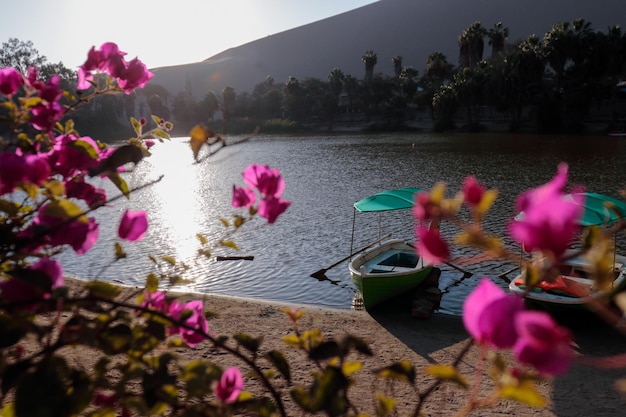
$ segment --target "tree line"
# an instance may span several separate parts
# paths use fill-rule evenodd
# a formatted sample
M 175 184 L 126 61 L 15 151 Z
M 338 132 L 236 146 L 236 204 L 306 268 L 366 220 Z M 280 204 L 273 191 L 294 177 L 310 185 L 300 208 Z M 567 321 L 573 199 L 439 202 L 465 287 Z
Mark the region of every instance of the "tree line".
M 404 65 L 402 55 L 392 57 L 393 74 L 388 76 L 374 70 L 380 65 L 375 51 L 367 49 L 361 58 L 364 68 L 363 78 L 344 73 L 339 67 L 331 69 L 326 79 L 290 77 L 278 83 L 271 75 L 257 84 L 251 92 L 236 92 L 236 86 L 227 86 L 221 92 L 209 91 L 199 100 L 192 94 L 190 81 L 184 91 L 173 96 L 161 85 L 151 84 L 128 96 L 110 97 L 99 102 L 98 109 L 89 108 L 74 117 L 78 126 L 88 130 L 106 127 L 113 133 L 127 125 L 128 114 L 158 115 L 174 122 L 178 132 L 185 134 L 192 125 L 203 122 L 217 130 L 236 133 L 250 131 L 259 124 L 265 132 L 326 127 L 330 129 L 338 122 L 359 122 L 396 129 L 419 114 L 433 119 L 435 130 L 460 129 L 481 130 L 481 109 L 487 108 L 506 119 L 511 132 L 530 126 L 540 132 L 579 132 L 585 129 L 584 123 L 592 108 L 603 108 L 608 116 L 606 125 L 619 123 L 619 84 L 626 69 L 626 36 L 617 24 L 602 31 L 592 29 L 591 22 L 578 19 L 571 22 L 559 22 L 541 37 L 534 35 L 509 43 L 509 30 L 501 21 L 488 30 L 479 22 L 472 23 L 458 37 L 459 55 L 456 67 L 442 52 L 431 52 L 421 75 L 413 66 Z M 13 66 L 24 72 L 30 64 L 41 68 L 42 75 L 57 73 L 69 84 L 76 75 L 61 63 L 51 64 L 28 42 L 11 39 L 0 50 L 0 67 Z M 485 57 L 486 44 L 491 48 L 489 56 Z

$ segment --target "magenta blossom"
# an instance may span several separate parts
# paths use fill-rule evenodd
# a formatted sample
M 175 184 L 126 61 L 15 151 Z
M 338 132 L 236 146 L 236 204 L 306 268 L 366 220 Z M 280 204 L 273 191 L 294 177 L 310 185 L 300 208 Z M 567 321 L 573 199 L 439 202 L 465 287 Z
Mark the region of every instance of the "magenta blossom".
M 136 241 L 143 238 L 148 228 L 148 223 L 147 216 L 145 211 L 136 211 L 132 212 L 127 209 L 122 216 L 118 230 L 118 234 L 120 238 L 131 241 Z
M 99 163 L 106 151 L 101 151 L 96 141 L 87 136 L 80 137 L 70 134 L 65 134 L 57 137 L 52 150 L 48 155 L 48 162 L 54 171 L 65 177 L 69 177 L 79 173 L 85 172 L 96 167 Z
M 61 265 L 55 260 L 47 258 L 43 258 L 36 263 L 31 265 L 24 270 L 16 272 L 14 276 L 7 280 L 0 282 L 0 296 L 7 301 L 16 302 L 28 300 L 49 299 L 52 291 L 64 285 L 63 271 Z M 30 304 L 27 308 L 34 311 L 35 306 Z M 34 276 L 32 272 L 36 273 Z
M 24 81 L 22 74 L 14 68 L 0 68 L 0 93 L 6 96 L 11 96 L 15 94 L 19 89 L 23 85 Z
M 569 246 L 572 240 L 580 228 L 579 221 L 583 211 L 582 201 L 576 202 L 569 198 L 561 191 L 567 181 L 567 164 L 560 164 L 558 174 L 548 183 L 535 189 L 528 191 L 520 196 L 517 201 L 517 207 L 521 212 L 521 218 L 509 223 L 509 234 L 528 251 L 539 250 L 547 253 L 551 253 L 554 259 L 559 259 Z
M 239 369 L 235 367 L 232 367 L 225 370 L 217 384 L 215 391 L 217 397 L 224 403 L 234 403 L 243 389 L 244 384 L 242 375 Z
M 96 242 L 99 234 L 98 225 L 93 218 L 88 218 L 84 216 L 74 219 L 70 218 L 60 209 L 58 204 L 53 202 L 45 205 L 40 208 L 37 216 L 33 222 L 33 226 L 22 234 L 22 237 L 38 240 L 38 244 L 47 244 L 53 246 L 70 245 L 77 254 L 85 254 Z
M 153 308 L 157 310 L 162 312 L 166 312 L 169 307 L 166 300 L 166 294 L 161 291 L 150 292 L 146 291 L 144 293 L 144 299 L 141 304 L 142 307 L 147 308 Z
M 205 336 L 209 329 L 208 323 L 203 311 L 204 310 L 202 301 L 196 300 L 181 304 L 178 300 L 174 300 L 169 307 L 168 313 L 174 320 L 183 320 L 185 325 L 191 327 L 193 330 L 183 327 L 173 326 L 168 329 L 168 335 L 180 334 L 181 338 L 192 348 L 204 340 Z
M 433 210 L 434 205 L 432 202 L 430 194 L 423 192 L 417 192 L 414 196 L 413 216 L 417 219 L 421 221 L 426 221 L 435 218 L 435 214 Z
M 291 202 L 287 201 L 283 199 L 272 196 L 267 196 L 259 202 L 258 212 L 260 216 L 266 218 L 269 224 L 273 224 L 282 213 L 290 206 Z
M 565 373 L 572 364 L 574 356 L 571 334 L 568 330 L 560 326 L 547 313 L 532 311 L 525 311 L 518 314 L 515 318 L 514 324 L 519 336 L 513 348 L 514 355 L 519 362 L 533 366 L 539 373 L 551 375 L 559 375 Z
M 19 155 L 10 151 L 0 152 L 0 195 L 11 192 L 23 182 L 29 182 L 40 186 L 50 175 L 50 167 L 45 159 L 37 155 Z
M 128 62 L 123 58 L 127 53 L 120 51 L 116 43 L 108 42 L 102 45 L 99 50 L 92 47 L 84 64 L 78 69 L 78 89 L 84 90 L 91 87 L 90 81 L 93 81 L 94 77 L 91 71 L 98 71 L 106 73 L 117 80 L 119 86 L 126 94 L 130 94 L 134 89 L 142 87 L 154 76 L 142 62 L 136 58 Z
M 79 178 L 75 178 L 65 183 L 66 194 L 68 198 L 73 198 L 84 201 L 92 209 L 99 207 L 105 204 L 107 199 L 106 192 L 104 189 L 97 188 L 92 185 L 85 182 L 83 177 Z
M 237 187 L 233 184 L 233 191 L 232 206 L 236 208 L 243 207 L 251 207 L 254 203 L 256 199 L 256 195 L 253 190 L 243 187 Z
M 434 228 L 428 228 L 418 224 L 415 229 L 416 240 L 417 244 L 417 252 L 421 258 L 422 257 L 425 262 L 435 265 L 439 264 L 448 260 L 450 256 L 450 252 L 448 244 L 442 237 L 438 229 Z
M 270 196 L 279 197 L 282 193 L 285 187 L 284 180 L 277 169 L 271 169 L 268 165 L 263 166 L 256 164 L 252 164 L 246 168 L 243 174 L 244 181 L 251 189 L 256 189 L 264 196 Z
M 523 309 L 523 298 L 511 294 L 507 294 L 485 276 L 480 282 L 476 288 L 465 300 L 463 306 L 463 321 L 466 329 L 478 344 L 501 348 L 509 348 L 513 346 L 519 337 L 514 323 L 515 315 Z
M 465 178 L 462 187 L 462 192 L 464 197 L 464 201 L 471 207 L 478 206 L 481 202 L 483 198 L 485 193 L 485 186 L 479 183 L 474 176 L 469 176 Z

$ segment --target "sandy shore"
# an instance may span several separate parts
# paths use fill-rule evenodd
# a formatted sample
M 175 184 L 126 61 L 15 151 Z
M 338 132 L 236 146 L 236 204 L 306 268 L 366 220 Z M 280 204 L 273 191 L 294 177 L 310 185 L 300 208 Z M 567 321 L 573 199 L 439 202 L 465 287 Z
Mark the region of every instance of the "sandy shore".
M 398 415 L 410 415 L 415 405 L 415 398 L 434 381 L 422 372 L 427 365 L 435 363 L 451 363 L 468 342 L 468 336 L 459 317 L 437 314 L 426 320 L 413 319 L 406 312 L 384 312 L 371 314 L 365 311 L 342 310 L 282 304 L 238 298 L 199 294 L 181 294 L 183 299 L 202 299 L 206 309 L 217 315 L 209 320 L 210 332 L 219 335 L 232 335 L 242 331 L 256 337 L 264 335 L 264 342 L 260 351 L 278 349 L 286 353 L 294 374 L 293 379 L 296 384 L 309 382 L 310 365 L 300 353 L 286 347 L 281 337 L 292 333 L 292 324 L 280 309 L 285 306 L 304 310 L 305 314 L 300 324 L 300 329 L 319 328 L 326 338 L 341 337 L 347 333 L 359 336 L 369 343 L 374 355 L 364 359 L 365 367 L 358 374 L 358 382 L 352 393 L 355 402 L 371 415 L 375 414 L 369 401 L 374 391 L 378 390 L 397 397 Z M 500 401 L 494 407 L 473 412 L 472 416 L 612 416 L 626 415 L 626 398 L 622 398 L 614 387 L 614 380 L 626 377 L 626 370 L 607 371 L 576 364 L 565 376 L 540 382 L 540 391 L 549 401 L 548 408 L 538 409 L 510 401 Z M 565 322 L 571 329 L 581 353 L 598 357 L 626 352 L 626 337 L 594 319 L 586 316 Z M 451 384 L 444 384 L 433 392 L 424 409 L 424 416 L 451 416 L 465 405 L 469 393 Z M 414 364 L 418 372 L 415 387 L 399 382 L 390 387 L 372 375 L 372 371 L 401 359 L 405 359 Z M 223 366 L 240 365 L 228 355 L 214 350 L 207 341 L 192 349 L 176 349 L 177 353 L 189 359 L 202 358 L 217 362 Z M 460 369 L 471 382 L 479 352 L 477 347 L 472 347 L 460 364 Z M 79 348 L 72 348 L 72 359 L 88 369 L 93 359 Z M 286 405 L 290 416 L 303 415 L 294 405 L 285 390 Z M 247 379 L 245 389 L 255 392 L 259 390 L 252 380 Z M 483 378 L 482 392 L 489 392 L 488 378 Z

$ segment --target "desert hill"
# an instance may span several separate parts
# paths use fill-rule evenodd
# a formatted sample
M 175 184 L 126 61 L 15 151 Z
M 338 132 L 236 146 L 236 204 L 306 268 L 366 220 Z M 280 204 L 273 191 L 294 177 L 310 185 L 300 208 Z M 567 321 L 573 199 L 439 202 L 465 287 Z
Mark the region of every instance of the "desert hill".
M 336 68 L 361 80 L 364 74 L 364 66 L 360 59 L 366 50 L 371 49 L 377 54 L 378 62 L 374 71 L 389 75 L 393 73 L 392 56 L 403 56 L 403 65 L 414 67 L 422 74 L 429 53 L 437 51 L 444 53 L 451 64 L 458 64 L 458 37 L 472 22 L 479 21 L 488 30 L 501 21 L 510 30 L 509 43 L 535 33 L 541 37 L 556 23 L 582 18 L 592 23 L 594 29 L 603 31 L 616 24 L 623 26 L 626 22 L 626 0 L 381 0 L 370 5 L 276 34 L 224 51 L 201 62 L 152 69 L 155 75 L 151 83 L 162 85 L 173 95 L 190 87 L 196 98 L 201 98 L 210 90 L 220 93 L 225 86 L 233 86 L 237 92 L 251 92 L 255 85 L 272 76 L 276 83 L 284 83 L 290 75 L 299 78 L 314 77 L 325 80 L 332 69 Z M 201 43 L 190 42 L 190 48 L 201 48 Z M 491 52 L 485 41 L 485 58 Z

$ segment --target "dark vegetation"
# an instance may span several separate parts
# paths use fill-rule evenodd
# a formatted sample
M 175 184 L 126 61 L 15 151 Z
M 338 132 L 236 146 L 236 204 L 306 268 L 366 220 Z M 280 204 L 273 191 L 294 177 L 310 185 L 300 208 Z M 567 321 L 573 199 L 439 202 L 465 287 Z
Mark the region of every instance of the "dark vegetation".
M 107 97 L 73 115 L 80 133 L 118 139 L 131 131 L 127 121 L 130 116 L 155 114 L 175 123 L 174 135 L 186 135 L 192 126 L 201 122 L 218 132 L 234 134 L 252 132 L 257 125 L 263 133 L 290 133 L 320 130 L 334 131 L 359 127 L 366 131 L 408 130 L 419 128 L 423 121 L 435 131 L 454 130 L 476 131 L 488 129 L 495 124 L 509 131 L 531 131 L 547 133 L 580 133 L 590 130 L 590 126 L 606 130 L 621 125 L 622 107 L 626 107 L 626 96 L 621 91 L 621 83 L 626 71 L 626 36 L 618 25 L 603 31 L 593 30 L 590 22 L 580 19 L 572 22 L 557 23 L 542 38 L 534 35 L 513 43 L 508 42 L 509 29 L 499 22 L 487 30 L 479 21 L 472 24 L 458 37 L 459 53 L 457 66 L 450 63 L 448 57 L 439 52 L 430 53 L 421 75 L 413 66 L 405 66 L 401 56 L 394 56 L 388 65 L 393 65 L 393 76 L 387 76 L 375 71 L 378 64 L 377 53 L 369 49 L 363 54 L 364 76 L 360 78 L 343 72 L 340 68 L 330 69 L 327 79 L 307 78 L 300 80 L 294 77 L 278 82 L 270 76 L 259 82 L 251 92 L 238 92 L 235 85 L 220 92 L 207 91 L 203 99 L 197 100 L 189 89 L 174 96 L 161 86 L 149 84 L 142 90 L 132 94 Z M 0 67 L 13 66 L 25 71 L 29 64 L 38 66 L 45 77 L 58 72 L 65 82 L 71 84 L 75 75 L 61 64 L 48 64 L 31 43 L 10 39 L 0 50 Z

